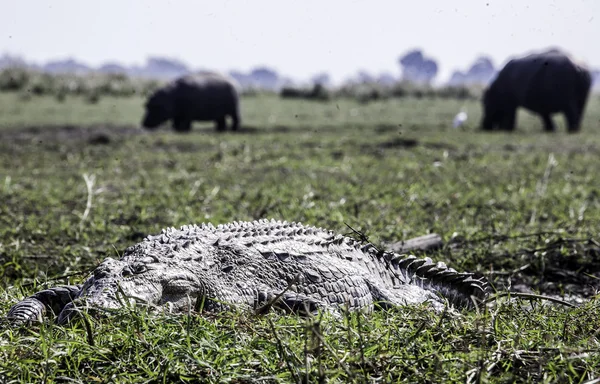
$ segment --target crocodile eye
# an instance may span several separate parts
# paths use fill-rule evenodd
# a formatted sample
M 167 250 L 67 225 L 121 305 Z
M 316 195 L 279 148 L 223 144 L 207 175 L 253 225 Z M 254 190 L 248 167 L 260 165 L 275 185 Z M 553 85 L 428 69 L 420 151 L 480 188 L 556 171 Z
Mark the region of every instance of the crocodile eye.
M 137 264 L 132 266 L 132 270 L 133 274 L 140 274 L 146 272 L 148 269 L 146 265 L 144 264 Z
M 147 269 L 146 265 L 142 263 L 137 263 L 139 264 L 135 264 L 127 266 L 123 269 L 121 273 L 123 277 L 131 276 L 136 274 L 140 274 L 147 271 Z

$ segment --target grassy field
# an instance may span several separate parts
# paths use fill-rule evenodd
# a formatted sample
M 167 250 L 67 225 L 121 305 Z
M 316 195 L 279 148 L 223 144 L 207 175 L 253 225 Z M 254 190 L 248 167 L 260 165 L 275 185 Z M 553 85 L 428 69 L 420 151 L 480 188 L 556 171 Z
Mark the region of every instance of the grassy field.
M 211 124 L 196 124 L 191 134 L 176 134 L 167 128 L 148 133 L 137 127 L 143 111 L 142 98 L 103 98 L 95 105 L 74 97 L 60 103 L 50 96 L 25 101 L 10 93 L 0 95 L 0 311 L 3 316 L 16 301 L 48 285 L 80 282 L 104 257 L 118 257 L 124 248 L 165 227 L 194 223 L 273 218 L 306 223 L 348 233 L 347 224 L 380 245 L 433 232 L 440 234 L 447 245 L 427 255 L 452 267 L 485 275 L 499 292 L 510 290 L 578 299 L 581 303 L 576 309 L 542 300 L 500 298 L 481 310 L 457 315 L 437 314 L 418 307 L 343 318 L 304 319 L 272 313 L 259 317 L 246 313 L 228 313 L 216 316 L 151 316 L 140 310 L 124 309 L 117 315 L 62 327 L 48 323 L 26 329 L 0 323 L 0 382 L 183 382 L 199 380 L 213 382 L 585 382 L 600 377 L 600 307 L 594 295 L 600 284 L 600 182 L 597 175 L 600 150 L 600 97 L 594 96 L 590 101 L 581 134 L 568 135 L 561 117 L 557 133 L 545 134 L 536 116 L 521 112 L 515 133 L 479 133 L 480 107 L 478 102 L 428 99 L 392 99 L 363 105 L 349 99 L 323 102 L 281 100 L 270 95 L 243 99 L 243 130 L 216 134 Z M 465 128 L 452 129 L 451 120 L 464 104 L 470 117 Z

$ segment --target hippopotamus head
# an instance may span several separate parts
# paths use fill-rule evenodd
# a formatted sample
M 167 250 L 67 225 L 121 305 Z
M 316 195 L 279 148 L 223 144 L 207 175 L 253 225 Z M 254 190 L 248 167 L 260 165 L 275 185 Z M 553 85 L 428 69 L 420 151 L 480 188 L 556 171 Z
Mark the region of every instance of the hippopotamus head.
M 142 126 L 148 129 L 152 129 L 157 127 L 166 121 L 172 118 L 174 106 L 172 96 L 167 88 L 158 90 L 149 97 L 145 106 L 146 111 L 142 121 Z

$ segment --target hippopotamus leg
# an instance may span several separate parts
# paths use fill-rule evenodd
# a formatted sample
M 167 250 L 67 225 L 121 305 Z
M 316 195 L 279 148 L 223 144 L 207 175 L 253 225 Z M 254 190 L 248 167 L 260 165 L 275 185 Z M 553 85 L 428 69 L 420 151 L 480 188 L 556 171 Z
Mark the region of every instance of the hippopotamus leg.
M 500 123 L 500 128 L 503 130 L 508 131 L 512 131 L 515 129 L 516 113 L 516 108 L 513 108 L 506 111 L 505 112 L 501 122 Z
M 573 133 L 578 132 L 580 129 L 582 113 L 583 113 L 582 109 L 575 102 L 571 102 L 564 112 L 567 122 L 568 128 L 568 132 Z
M 548 132 L 554 132 L 555 130 L 555 125 L 550 115 L 548 114 L 543 114 L 541 115 L 543 122 L 545 131 Z
M 240 120 L 237 114 L 233 114 L 231 115 L 232 123 L 231 129 L 234 131 L 238 129 L 239 128 L 239 124 Z
M 226 130 L 226 116 L 224 115 L 215 120 L 216 121 L 216 125 L 217 131 L 221 132 Z
M 179 117 L 175 117 L 174 119 L 173 117 L 173 129 L 178 132 L 189 132 L 191 129 L 191 121 L 188 119 L 183 118 Z

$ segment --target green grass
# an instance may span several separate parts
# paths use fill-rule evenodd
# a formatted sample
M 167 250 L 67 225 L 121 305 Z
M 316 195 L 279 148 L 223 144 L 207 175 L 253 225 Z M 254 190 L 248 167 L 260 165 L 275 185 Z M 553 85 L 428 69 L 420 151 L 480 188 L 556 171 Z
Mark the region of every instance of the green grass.
M 211 124 L 196 124 L 190 135 L 175 134 L 167 128 L 148 133 L 137 127 L 144 109 L 142 98 L 101 98 L 97 105 L 73 97 L 59 104 L 50 96 L 23 101 L 13 94 L 0 94 L 0 274 L 0 313 L 4 314 L 15 301 L 45 286 L 83 280 L 85 274 L 49 281 L 54 277 L 89 270 L 105 257 L 118 257 L 124 248 L 165 227 L 210 221 L 216 223 L 265 217 L 298 221 L 348 233 L 346 224 L 366 234 L 373 243 L 384 244 L 435 231 L 451 245 L 428 255 L 455 268 L 485 274 L 499 290 L 522 284 L 541 294 L 575 293 L 585 296 L 584 305 L 574 309 L 538 301 L 502 299 L 486 310 L 458 315 L 432 313 L 420 308 L 404 308 L 391 312 L 312 321 L 273 313 L 261 318 L 244 313 L 228 313 L 216 316 L 150 316 L 137 309 L 125 309 L 111 318 L 90 319 L 90 330 L 81 323 L 61 328 L 50 323 L 24 330 L 0 324 L 0 382 L 65 382 L 67 377 L 77 382 L 183 382 L 200 378 L 212 382 L 300 382 L 307 376 L 309 381 L 358 382 L 370 380 L 420 382 L 584 382 L 600 375 L 598 303 L 592 297 L 600 266 L 600 250 L 589 239 L 600 240 L 600 183 L 597 170 L 600 151 L 600 97 L 590 100 L 582 133 L 568 136 L 561 118 L 557 134 L 545 134 L 537 117 L 520 112 L 517 130 L 513 134 L 479 132 L 480 105 L 473 101 L 394 99 L 364 105 L 348 99 L 321 103 L 262 96 L 243 99 L 243 131 L 216 134 Z M 464 104 L 470 115 L 465 130 L 452 130 L 451 120 Z M 85 216 L 88 194 L 84 174 L 91 182 L 91 207 Z

